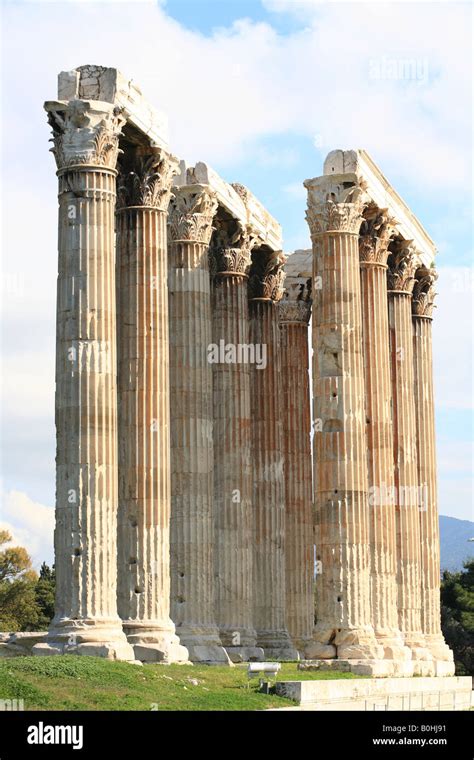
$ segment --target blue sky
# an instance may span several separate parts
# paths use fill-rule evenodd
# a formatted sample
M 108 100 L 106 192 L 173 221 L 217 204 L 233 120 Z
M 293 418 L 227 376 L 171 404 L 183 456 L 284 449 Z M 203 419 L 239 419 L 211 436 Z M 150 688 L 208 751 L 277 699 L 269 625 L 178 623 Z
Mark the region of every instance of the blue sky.
M 472 271 L 471 3 L 448 2 L 346 3 L 303 0 L 170 0 L 163 2 L 5 2 L 2 7 L 3 194 L 2 413 L 2 484 L 3 520 L 31 550 L 37 563 L 51 556 L 54 495 L 54 359 L 56 248 L 56 177 L 42 101 L 56 98 L 56 73 L 88 62 L 116 67 L 135 79 L 150 102 L 168 115 L 171 149 L 187 162 L 206 161 L 226 179 L 246 184 L 283 225 L 285 253 L 309 245 L 303 179 L 321 174 L 324 157 L 331 149 L 365 147 L 437 243 L 440 275 L 438 305 L 434 323 L 440 507 L 441 513 L 472 520 L 472 446 L 473 434 L 472 337 L 474 277 Z

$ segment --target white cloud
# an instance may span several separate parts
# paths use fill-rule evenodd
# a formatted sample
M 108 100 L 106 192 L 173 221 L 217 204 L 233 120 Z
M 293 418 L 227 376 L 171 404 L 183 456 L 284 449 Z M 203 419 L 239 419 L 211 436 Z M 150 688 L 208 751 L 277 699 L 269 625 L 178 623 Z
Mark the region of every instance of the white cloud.
M 41 3 L 4 6 L 3 85 L 4 211 L 3 260 L 3 356 L 5 441 L 18 444 L 16 470 L 25 472 L 15 485 L 27 500 L 29 469 L 42 470 L 53 483 L 55 462 L 49 454 L 49 471 L 43 466 L 45 429 L 53 436 L 53 373 L 57 206 L 53 158 L 48 153 L 49 130 L 41 101 L 55 97 L 57 72 L 90 62 L 118 67 L 138 82 L 149 101 L 169 114 L 172 150 L 189 161 L 205 160 L 239 181 L 239 164 L 244 158 L 263 168 L 280 161 L 290 168 L 297 155 L 291 149 L 272 155 L 264 145 L 266 136 L 286 134 L 315 139 L 320 147 L 366 147 L 396 186 L 400 179 L 427 203 L 441 193 L 456 199 L 456 215 L 447 207 L 447 221 L 438 221 L 448 251 L 450 224 L 460 218 L 459 197 L 469 185 L 470 115 L 469 23 L 470 9 L 467 4 L 347 4 L 286 0 L 265 0 L 269 9 L 300 13 L 306 26 L 283 36 L 267 24 L 241 20 L 207 37 L 185 28 L 154 3 L 118 3 L 112 8 L 100 3 Z M 444 408 L 471 408 L 472 396 L 469 340 L 472 327 L 471 294 L 460 294 L 440 280 L 438 306 L 434 324 L 437 403 Z M 424 81 L 370 79 L 370 63 L 386 56 L 428 61 L 428 78 Z M 303 197 L 302 179 L 320 173 L 321 157 L 315 146 L 314 164 L 282 190 L 294 198 Z M 301 245 L 306 246 L 307 228 L 301 211 Z M 23 461 L 25 440 L 30 443 L 28 470 Z M 37 31 L 47 27 L 49 45 Z
M 54 98 L 56 71 L 90 61 L 117 66 L 138 81 L 149 100 L 169 114 L 173 150 L 186 158 L 235 167 L 257 137 L 289 131 L 322 137 L 324 145 L 367 148 L 387 170 L 397 168 L 428 194 L 437 192 L 436 182 L 454 187 L 467 180 L 470 115 L 464 105 L 469 98 L 469 8 L 461 4 L 448 7 L 436 2 L 432 6 L 370 3 L 362 5 L 318 4 L 309 16 L 312 25 L 284 36 L 276 33 L 269 24 L 238 20 L 230 28 L 217 30 L 209 37 L 190 31 L 166 15 L 166 7 L 117 5 L 112 15 L 107 7 L 69 3 L 67 8 L 42 6 L 41 10 L 56 45 L 43 47 L 33 69 L 17 49 L 38 49 L 37 18 L 8 8 L 11 30 L 6 41 L 6 60 L 15 60 L 14 82 L 5 81 L 8 99 L 20 90 Z M 370 80 L 370 61 L 389 55 L 427 60 L 429 72 L 428 82 Z M 25 107 L 35 122 L 41 110 L 27 101 L 20 109 L 19 140 L 23 138 Z M 91 31 L 106 28 L 108 33 L 95 36 Z
M 43 561 L 52 564 L 53 557 L 54 509 L 34 501 L 26 493 L 12 490 L 2 493 L 2 507 L 0 528 L 8 530 L 12 534 L 14 543 L 26 547 L 32 558 L 34 567 L 38 570 Z

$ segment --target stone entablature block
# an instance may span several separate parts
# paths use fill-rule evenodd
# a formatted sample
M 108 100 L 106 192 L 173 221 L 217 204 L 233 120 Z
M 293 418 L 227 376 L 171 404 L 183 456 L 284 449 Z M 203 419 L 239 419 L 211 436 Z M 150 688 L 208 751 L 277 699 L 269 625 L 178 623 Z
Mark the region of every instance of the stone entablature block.
M 280 224 L 275 220 L 253 194 L 245 186 L 238 184 L 229 184 L 207 164 L 199 162 L 193 167 L 187 167 L 184 161 L 181 161 L 180 174 L 173 180 L 176 186 L 195 184 L 206 185 L 214 192 L 219 204 L 230 216 L 236 220 L 253 235 L 258 238 L 258 244 L 268 246 L 271 250 L 278 251 L 282 249 L 282 233 Z
M 70 71 L 61 72 L 58 77 L 58 100 L 63 101 L 78 100 L 95 100 L 110 103 L 122 109 L 127 122 L 148 138 L 152 145 L 168 149 L 168 121 L 166 116 L 152 107 L 144 97 L 138 85 L 115 68 L 105 67 L 94 65 L 85 65 Z
M 436 247 L 433 241 L 414 214 L 388 181 L 375 163 L 366 151 L 361 149 L 353 150 L 342 150 L 338 149 L 330 152 L 326 158 L 323 171 L 325 175 L 339 175 L 348 174 L 354 176 L 365 184 L 365 192 L 368 198 L 380 209 L 386 209 L 390 217 L 396 219 L 398 232 L 406 240 L 411 240 L 420 257 L 421 262 L 426 266 L 430 266 L 436 253 Z

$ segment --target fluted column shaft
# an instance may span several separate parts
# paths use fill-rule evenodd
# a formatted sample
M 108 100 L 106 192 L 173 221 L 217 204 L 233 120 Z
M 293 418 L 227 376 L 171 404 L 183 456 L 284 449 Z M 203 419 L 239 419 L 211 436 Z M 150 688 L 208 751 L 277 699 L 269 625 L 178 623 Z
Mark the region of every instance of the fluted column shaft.
M 320 423 L 314 430 L 314 462 L 317 559 L 322 562 L 322 571 L 317 576 L 317 619 L 312 656 L 375 659 L 383 656 L 383 649 L 376 644 L 372 626 L 369 589 L 370 563 L 367 464 L 365 433 L 365 398 L 358 235 L 361 217 L 360 188 L 347 186 L 353 175 L 343 175 L 343 181 L 337 176 L 305 181 L 308 192 L 308 220 L 313 240 L 313 375 L 314 419 Z
M 61 174 L 59 180 L 60 223 L 57 319 L 56 401 L 58 500 L 55 562 L 60 592 L 58 614 L 76 619 L 110 618 L 116 623 L 115 510 L 117 499 L 117 419 L 115 327 L 114 258 L 113 218 L 115 202 L 115 172 L 79 170 Z M 71 508 L 68 491 L 77 490 L 77 508 Z M 78 209 L 74 225 L 67 219 L 70 206 Z M 105 546 L 112 548 L 104 557 L 102 553 Z
M 251 373 L 252 460 L 253 464 L 253 507 L 255 526 L 255 537 L 253 602 L 254 618 L 258 645 L 264 648 L 266 657 L 296 658 L 296 653 L 289 638 L 285 620 L 285 600 L 286 590 L 284 545 L 285 537 L 285 496 L 283 462 L 282 417 L 282 389 L 280 343 L 277 305 L 272 298 L 257 298 L 250 299 L 250 342 L 253 347 L 263 347 L 265 359 L 261 364 L 252 364 Z
M 314 551 L 312 497 L 312 473 L 310 440 L 311 424 L 309 373 L 308 324 L 311 309 L 310 302 L 282 300 L 279 305 L 283 399 L 282 407 L 285 495 L 286 621 L 290 636 L 299 650 L 303 653 L 311 638 L 314 621 L 313 581 L 314 575 Z
M 80 101 L 49 104 L 59 182 L 59 246 L 57 302 L 56 387 L 57 470 L 55 556 L 57 581 L 56 608 L 47 643 L 35 646 L 36 654 L 67 651 L 104 656 L 111 659 L 133 659 L 133 651 L 126 641 L 117 612 L 116 590 L 117 470 L 117 419 L 114 218 L 116 194 L 116 162 L 119 133 L 123 120 L 115 115 L 111 106 Z
M 371 590 L 373 609 L 373 624 L 377 636 L 393 635 L 398 628 L 396 598 L 396 564 L 395 509 L 390 502 L 393 492 L 393 446 L 391 416 L 391 391 L 388 337 L 388 317 L 386 287 L 386 267 L 378 265 L 361 266 L 361 279 L 366 389 L 367 443 L 369 486 L 372 490 L 369 502 L 369 526 L 371 541 Z
M 420 511 L 422 565 L 421 582 L 422 606 L 422 624 L 424 633 L 430 635 L 440 634 L 440 603 L 439 592 L 440 578 L 439 535 L 438 518 L 436 506 L 436 457 L 434 431 L 434 415 L 432 386 L 431 317 L 414 316 L 413 320 L 415 383 L 415 395 L 418 453 L 418 481 L 425 500 Z
M 170 616 L 170 420 L 169 397 L 169 353 L 166 212 L 174 163 L 162 152 L 156 150 L 148 154 L 125 154 L 119 179 L 118 242 L 117 268 L 119 329 L 118 334 L 119 444 L 119 611 L 128 640 L 134 644 L 137 657 L 147 660 L 169 661 L 187 659 L 186 650 L 179 645 Z
M 380 228 L 378 237 L 365 235 L 360 238 L 362 317 L 365 376 L 367 451 L 368 463 L 370 555 L 371 559 L 370 582 L 372 621 L 377 641 L 384 647 L 385 659 L 411 659 L 410 651 L 405 647 L 398 626 L 397 597 L 397 558 L 393 460 L 392 395 L 390 368 L 386 267 L 388 237 L 387 230 Z M 370 226 L 371 222 L 366 220 L 365 225 Z
M 413 659 L 420 660 L 430 659 L 421 632 L 421 558 L 419 501 L 416 442 L 416 424 L 414 390 L 414 376 L 411 304 L 413 285 L 413 276 L 416 266 L 416 259 L 412 253 L 393 254 L 389 259 L 388 286 L 389 326 L 392 381 L 394 449 L 394 478 L 396 502 L 396 525 L 398 568 L 398 604 L 399 626 L 406 644 L 411 649 Z
M 435 270 L 418 269 L 413 299 L 413 338 L 414 360 L 415 404 L 416 417 L 418 485 L 422 496 L 420 514 L 421 548 L 421 626 L 429 651 L 436 660 L 452 662 L 453 657 L 452 652 L 445 643 L 440 624 L 440 561 L 439 520 L 437 502 L 437 477 L 432 355 L 432 314 L 434 295 Z
M 177 187 L 170 206 L 169 247 L 171 422 L 171 582 L 172 616 L 181 640 L 188 648 L 191 661 L 227 662 L 228 658 L 220 644 L 214 614 L 214 589 L 213 431 L 212 365 L 208 362 L 208 353 L 212 340 L 212 326 L 208 253 L 213 217 L 218 203 L 209 192 L 197 186 Z
M 214 413 L 214 480 L 216 617 L 222 642 L 229 653 L 232 647 L 255 647 L 256 636 L 252 621 L 253 557 L 254 536 L 252 501 L 250 382 L 250 366 L 244 362 L 223 360 L 213 365 Z M 236 348 L 249 343 L 249 328 L 246 265 L 232 271 L 230 267 L 225 272 L 222 268 L 214 275 L 212 288 L 213 308 L 213 344 Z M 240 253 L 227 249 L 228 259 L 236 258 Z

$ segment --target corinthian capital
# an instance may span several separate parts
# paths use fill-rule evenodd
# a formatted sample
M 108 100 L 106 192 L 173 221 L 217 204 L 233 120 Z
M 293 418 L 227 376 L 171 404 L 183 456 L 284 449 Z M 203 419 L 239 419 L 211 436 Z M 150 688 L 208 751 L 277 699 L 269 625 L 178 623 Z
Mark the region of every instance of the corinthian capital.
M 419 264 L 419 258 L 411 241 L 406 241 L 399 238 L 391 244 L 387 263 L 388 263 L 387 281 L 388 291 L 411 294 L 413 290 L 415 272 Z
M 386 264 L 388 255 L 388 246 L 391 238 L 394 233 L 396 222 L 388 213 L 387 209 L 379 209 L 374 206 L 369 206 L 364 212 L 364 217 L 360 229 L 359 248 L 360 264 Z
M 308 191 L 306 218 L 312 238 L 330 231 L 355 233 L 359 232 L 365 200 L 364 195 L 364 186 L 356 175 L 346 174 L 342 175 L 331 175 L 305 181 L 304 185 Z
M 308 326 L 311 315 L 311 303 L 300 301 L 295 301 L 283 298 L 279 303 L 279 320 L 280 324 L 296 323 Z
M 218 205 L 215 194 L 208 186 L 196 184 L 182 186 L 173 190 L 173 196 L 170 203 L 168 222 L 168 229 L 170 241 L 192 241 L 209 245 L 213 229 L 213 221 Z
M 216 217 L 210 251 L 210 270 L 212 276 L 223 274 L 234 274 L 247 275 L 251 264 L 251 251 L 260 242 L 258 236 L 249 225 L 245 225 L 239 220 Z
M 279 303 L 279 319 L 280 323 L 299 323 L 307 326 L 311 316 L 312 294 L 312 283 L 311 278 L 297 277 L 291 275 L 287 275 L 282 299 Z
M 115 169 L 119 152 L 119 136 L 122 128 L 126 121 L 121 108 L 101 101 L 70 100 L 72 101 L 47 101 L 44 107 L 48 114 L 48 120 L 53 132 L 53 147 L 51 151 L 54 155 L 59 170 L 78 165 Z
M 137 207 L 146 207 L 166 211 L 171 197 L 171 185 L 173 176 L 177 173 L 179 163 L 177 159 L 160 148 L 151 148 L 132 147 L 125 150 L 119 162 L 119 175 L 117 181 L 118 208 Z
M 272 251 L 262 250 L 255 253 L 252 259 L 249 277 L 249 299 L 264 299 L 279 302 L 283 295 L 283 284 L 286 276 L 283 267 L 287 257 L 280 251 L 276 252 Z
M 438 278 L 438 273 L 433 269 L 425 267 L 419 267 L 416 271 L 413 291 L 412 304 L 412 311 L 414 316 L 428 317 L 432 317 L 434 305 L 434 299 L 436 295 L 434 288 L 434 284 Z

